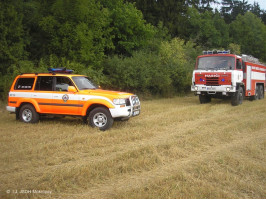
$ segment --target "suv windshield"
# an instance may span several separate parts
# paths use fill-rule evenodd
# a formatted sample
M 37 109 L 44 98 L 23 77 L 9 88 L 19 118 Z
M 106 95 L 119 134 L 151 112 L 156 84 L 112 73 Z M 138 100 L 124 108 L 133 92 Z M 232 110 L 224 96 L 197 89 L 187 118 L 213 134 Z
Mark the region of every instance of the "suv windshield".
M 94 89 L 98 89 L 98 86 L 95 84 L 90 80 L 86 77 L 80 76 L 76 76 L 72 77 L 72 78 L 76 85 L 79 89 L 80 90 Z
M 197 69 L 210 70 L 217 70 L 219 69 L 224 70 L 230 70 L 235 68 L 235 59 L 234 57 L 226 56 L 211 56 L 207 57 L 203 57 L 199 58 L 198 63 Z

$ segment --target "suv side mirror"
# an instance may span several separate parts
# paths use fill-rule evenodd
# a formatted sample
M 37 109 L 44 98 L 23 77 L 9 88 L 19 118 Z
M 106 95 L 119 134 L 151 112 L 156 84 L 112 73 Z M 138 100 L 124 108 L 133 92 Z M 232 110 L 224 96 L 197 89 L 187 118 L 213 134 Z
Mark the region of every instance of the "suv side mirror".
M 73 92 L 73 93 L 77 92 L 76 88 L 73 86 L 68 86 L 68 92 Z

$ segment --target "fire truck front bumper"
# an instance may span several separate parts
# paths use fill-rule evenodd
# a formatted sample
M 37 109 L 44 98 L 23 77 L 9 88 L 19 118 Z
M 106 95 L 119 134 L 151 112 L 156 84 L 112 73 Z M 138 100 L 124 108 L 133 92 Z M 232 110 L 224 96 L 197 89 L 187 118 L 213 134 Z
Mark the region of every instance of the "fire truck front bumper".
M 197 85 L 192 85 L 191 87 L 191 91 L 192 91 L 197 95 L 201 94 L 202 93 L 212 94 L 221 93 L 223 95 L 228 95 L 228 93 L 232 93 L 236 92 L 236 87 L 230 85 L 216 86 Z

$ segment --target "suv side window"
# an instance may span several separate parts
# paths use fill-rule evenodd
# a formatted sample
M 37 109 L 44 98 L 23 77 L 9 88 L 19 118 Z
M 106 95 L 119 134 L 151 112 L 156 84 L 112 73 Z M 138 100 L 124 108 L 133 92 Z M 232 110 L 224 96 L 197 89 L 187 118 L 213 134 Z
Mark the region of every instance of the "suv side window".
M 68 86 L 74 86 L 70 79 L 66 77 L 56 77 L 56 80 L 55 91 L 68 91 Z
M 35 86 L 35 90 L 40 91 L 53 91 L 53 77 L 51 76 L 38 76 L 37 81 Z
M 33 85 L 35 78 L 19 78 L 17 81 L 16 85 L 15 86 L 15 90 L 32 90 Z

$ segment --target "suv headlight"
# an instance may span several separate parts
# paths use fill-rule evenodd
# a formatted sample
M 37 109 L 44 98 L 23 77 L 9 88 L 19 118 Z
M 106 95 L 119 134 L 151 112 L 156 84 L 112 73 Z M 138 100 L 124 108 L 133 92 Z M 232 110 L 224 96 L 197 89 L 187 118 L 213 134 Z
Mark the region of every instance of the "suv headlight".
M 126 104 L 126 99 L 113 99 L 113 103 L 116 105 L 122 105 Z

